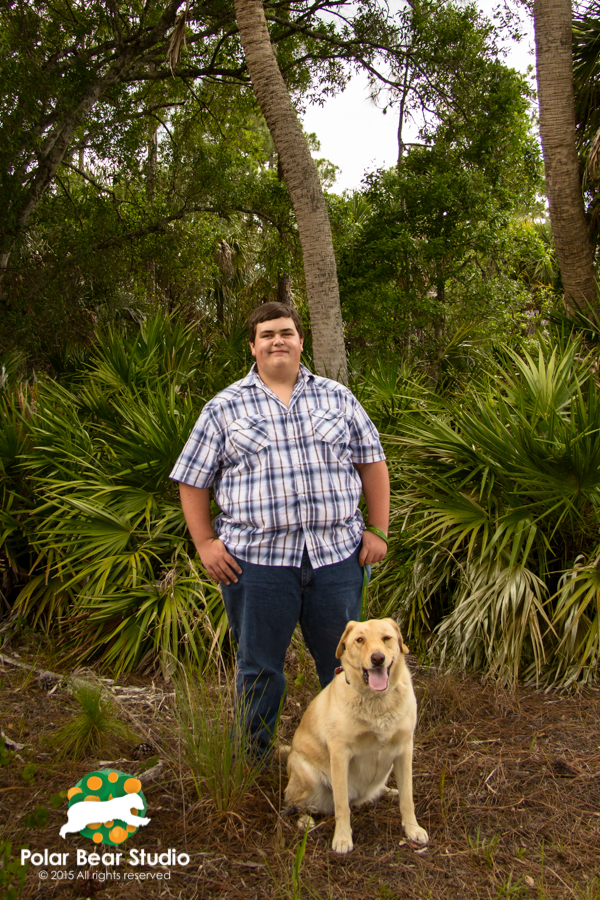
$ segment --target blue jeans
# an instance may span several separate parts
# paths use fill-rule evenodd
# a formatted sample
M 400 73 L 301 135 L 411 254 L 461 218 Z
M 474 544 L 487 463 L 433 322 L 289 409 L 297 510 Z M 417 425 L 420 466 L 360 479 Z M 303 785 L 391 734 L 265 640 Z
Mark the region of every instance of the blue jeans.
M 232 632 L 238 645 L 236 690 L 242 703 L 253 751 L 259 754 L 267 752 L 274 736 L 279 710 L 285 696 L 286 682 L 283 674 L 285 658 L 296 624 L 300 623 L 304 639 L 315 662 L 320 683 L 323 688 L 332 680 L 338 663 L 335 652 L 348 620 L 360 620 L 363 571 L 358 562 L 360 544 L 352 555 L 341 562 L 313 569 L 305 546 L 301 566 L 264 566 L 236 559 L 242 570 L 237 583 L 221 584 L 225 607 Z

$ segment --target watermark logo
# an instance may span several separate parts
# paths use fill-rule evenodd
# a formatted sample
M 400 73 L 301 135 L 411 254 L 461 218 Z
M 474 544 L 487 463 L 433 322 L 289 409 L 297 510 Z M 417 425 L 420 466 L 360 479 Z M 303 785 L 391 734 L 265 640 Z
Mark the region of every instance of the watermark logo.
M 69 803 L 66 821 L 58 832 L 64 840 L 69 833 L 77 833 L 93 842 L 97 850 L 93 852 L 77 847 L 75 863 L 79 867 L 88 867 L 84 870 L 68 869 L 71 852 L 55 852 L 46 847 L 41 853 L 25 848 L 21 848 L 21 866 L 32 865 L 40 881 L 72 881 L 76 880 L 117 881 L 171 880 L 170 866 L 189 866 L 191 856 L 172 847 L 162 852 L 151 852 L 144 848 L 131 848 L 126 852 L 102 851 L 102 845 L 121 845 L 142 826 L 146 825 L 152 820 L 145 816 L 147 805 L 139 779 L 113 769 L 106 769 L 89 773 L 66 792 Z M 147 865 L 149 870 L 141 871 Z
M 69 832 L 78 833 L 97 844 L 121 845 L 142 826 L 147 825 L 151 820 L 145 817 L 147 806 L 140 780 L 119 771 L 108 769 L 89 773 L 67 792 L 69 803 L 67 822 L 60 829 L 60 835 L 64 840 Z

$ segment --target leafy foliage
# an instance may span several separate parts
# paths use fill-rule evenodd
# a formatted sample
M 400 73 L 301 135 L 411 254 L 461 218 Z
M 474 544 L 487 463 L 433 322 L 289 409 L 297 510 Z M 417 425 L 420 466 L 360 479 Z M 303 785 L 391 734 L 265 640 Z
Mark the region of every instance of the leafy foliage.
M 545 304 L 549 278 L 544 268 L 549 253 L 529 211 L 534 209 L 541 176 L 541 160 L 536 140 L 532 134 L 529 108 L 530 91 L 524 78 L 502 64 L 491 25 L 477 14 L 475 7 L 433 2 L 413 4 L 406 10 L 406 41 L 412 42 L 420 65 L 400 71 L 388 105 L 400 103 L 400 129 L 409 115 L 422 112 L 425 120 L 417 144 L 400 143 L 397 167 L 367 175 L 360 198 L 367 207 L 358 220 L 353 213 L 357 200 L 348 201 L 346 220 L 354 220 L 351 227 L 337 228 L 341 301 L 352 347 L 375 348 L 408 356 L 428 357 L 434 363 L 450 332 L 475 321 L 491 340 L 522 333 L 530 311 L 540 311 Z M 333 211 L 343 220 L 339 206 Z
M 600 239 L 600 212 L 598 190 L 600 183 L 600 102 L 600 20 L 594 3 L 581 7 L 575 14 L 573 22 L 573 65 L 576 111 L 576 140 L 583 175 L 584 193 L 587 204 L 588 228 L 592 242 L 597 246 Z
M 28 868 L 27 864 L 21 865 L 18 856 L 16 859 L 12 854 L 12 844 L 8 841 L 0 840 L 0 885 L 2 900 L 16 900 L 20 895 L 24 887 Z
M 0 9 L 0 73 L 5 90 L 0 102 L 0 193 L 5 217 L 0 225 L 0 349 L 26 348 L 30 362 L 61 375 L 79 367 L 97 329 L 113 324 L 127 328 L 158 308 L 174 310 L 212 335 L 242 320 L 251 307 L 274 297 L 289 278 L 295 305 L 303 305 L 304 283 L 296 225 L 271 138 L 249 87 L 231 5 L 148 2 L 141 8 L 129 1 L 82 3 L 16 2 Z M 424 148 L 412 148 L 405 160 L 407 170 L 395 186 L 392 179 L 372 178 L 373 209 L 348 211 L 344 199 L 331 197 L 332 216 L 336 219 L 345 317 L 352 346 L 374 345 L 381 334 L 392 336 L 386 346 L 405 347 L 411 326 L 430 353 L 440 315 L 434 292 L 445 293 L 450 331 L 475 310 L 511 310 L 498 318 L 498 332 L 528 298 L 509 258 L 514 235 L 507 235 L 508 213 L 525 200 L 530 205 L 538 164 L 536 144 L 527 136 L 528 102 L 524 81 L 500 62 L 493 27 L 471 6 L 447 0 L 424 0 L 392 12 L 384 3 L 320 0 L 309 8 L 295 0 L 290 4 L 264 3 L 271 36 L 283 75 L 300 111 L 306 99 L 319 100 L 344 86 L 351 66 L 363 65 L 392 90 L 393 104 L 406 74 L 411 98 L 404 110 L 427 118 Z M 172 70 L 165 60 L 176 20 L 187 40 Z M 372 328 L 360 313 L 366 303 L 373 306 Z
M 176 486 L 169 481 L 168 475 L 188 436 L 203 403 L 198 391 L 203 382 L 212 390 L 216 376 L 194 331 L 160 315 L 145 322 L 129 339 L 112 330 L 100 338 L 87 368 L 67 387 L 45 378 L 38 383 L 35 394 L 7 399 L 2 409 L 8 437 L 2 444 L 2 477 L 0 484 L 5 500 L 1 549 L 5 567 L 13 573 L 14 582 L 25 581 L 15 602 L 15 611 L 47 629 L 56 629 L 77 660 L 98 656 L 115 671 L 153 665 L 158 660 L 166 672 L 173 656 L 201 665 L 211 647 L 224 641 L 225 621 L 219 590 L 199 572 L 191 554 Z M 203 380 L 197 366 L 203 363 Z
M 531 339 L 529 352 L 498 346 L 492 358 L 464 330 L 457 332 L 440 354 L 440 373 L 434 390 L 428 374 L 384 356 L 374 362 L 359 354 L 353 359 L 353 388 L 384 436 L 392 475 L 393 513 L 397 537 L 373 581 L 374 608 L 380 614 L 400 614 L 405 630 L 439 655 L 481 668 L 511 684 L 522 677 L 566 684 L 596 679 L 599 652 L 600 542 L 598 517 L 600 481 L 600 399 L 592 357 L 585 357 L 580 338 L 558 336 L 555 345 Z M 193 330 L 158 316 L 127 337 L 108 330 L 83 370 L 66 385 L 41 378 L 31 389 L 16 386 L 2 397 L 3 432 L 0 480 L 4 501 L 1 553 L 7 601 L 14 601 L 14 612 L 55 633 L 75 660 L 99 658 L 114 671 L 160 666 L 169 674 L 177 660 L 199 668 L 226 637 L 226 621 L 219 590 L 206 579 L 192 555 L 179 500 L 167 474 L 192 428 L 203 398 L 245 373 L 248 361 L 242 331 L 233 331 L 221 344 L 203 345 Z
M 292 276 L 296 293 L 302 295 L 303 283 L 296 230 L 286 186 L 279 175 L 273 144 L 250 87 L 232 4 L 150 0 L 142 6 L 127 0 L 91 4 L 20 0 L 0 7 L 0 76 L 4 89 L 0 102 L 0 197 L 4 214 L 0 227 L 0 301 L 4 326 L 0 347 L 27 346 L 30 357 L 54 366 L 66 349 L 88 345 L 97 325 L 146 313 L 160 303 L 165 309 L 182 308 L 205 324 L 222 323 L 224 304 L 232 319 L 244 307 L 276 295 L 279 278 Z M 367 0 L 343 3 L 320 0 L 309 8 L 296 0 L 285 5 L 265 2 L 270 34 L 286 84 L 298 105 L 338 90 L 347 80 L 348 64 L 365 64 L 375 73 L 385 54 L 405 56 L 396 21 L 384 4 Z M 223 241 L 248 263 L 236 270 L 244 276 L 241 290 L 218 264 Z M 181 51 L 179 59 L 170 54 L 176 34 Z M 323 177 L 332 166 L 322 163 Z
M 590 361 L 581 357 L 578 340 L 552 348 L 540 339 L 535 356 L 505 348 L 469 388 L 454 396 L 425 395 L 419 407 L 388 440 L 400 452 L 391 460 L 394 476 L 394 519 L 403 536 L 377 577 L 380 594 L 387 595 L 387 609 L 399 606 L 406 627 L 426 638 L 434 632 L 437 652 L 494 674 L 513 685 L 519 676 L 568 683 L 596 678 L 600 636 L 597 611 L 600 474 L 600 395 Z M 394 564 L 401 563 L 404 578 L 394 584 Z

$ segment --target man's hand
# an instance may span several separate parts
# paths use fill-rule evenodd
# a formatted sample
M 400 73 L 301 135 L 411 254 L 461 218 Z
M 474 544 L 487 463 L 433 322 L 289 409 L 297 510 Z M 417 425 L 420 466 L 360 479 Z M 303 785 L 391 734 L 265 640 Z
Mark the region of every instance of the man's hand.
M 362 537 L 362 546 L 359 555 L 359 564 L 362 566 L 367 565 L 371 565 L 384 559 L 387 551 L 387 545 L 384 540 L 372 532 L 364 530 Z
M 235 574 L 242 574 L 242 570 L 235 559 L 230 555 L 225 546 L 220 539 L 213 537 L 200 542 L 196 545 L 198 553 L 203 564 L 209 575 L 219 584 L 223 582 L 228 585 L 232 582 L 237 583 L 238 579 Z
M 387 534 L 389 525 L 390 492 L 388 471 L 385 461 L 355 465 L 361 479 L 367 510 L 369 524 L 377 527 Z M 387 551 L 387 545 L 385 541 L 374 533 L 369 531 L 363 531 L 362 546 L 359 556 L 359 565 L 369 565 L 383 560 Z
M 219 585 L 222 581 L 229 586 L 231 581 L 237 582 L 236 573 L 241 575 L 242 571 L 235 559 L 230 555 L 222 541 L 215 536 L 211 523 L 209 488 L 196 488 L 181 482 L 179 486 L 182 506 L 187 525 L 200 558 L 210 577 L 214 579 Z

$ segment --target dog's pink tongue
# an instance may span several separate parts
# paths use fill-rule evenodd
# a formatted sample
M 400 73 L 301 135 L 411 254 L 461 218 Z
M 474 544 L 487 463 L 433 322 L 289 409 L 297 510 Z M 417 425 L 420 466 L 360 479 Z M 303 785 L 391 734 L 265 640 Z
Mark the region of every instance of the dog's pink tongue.
M 387 669 L 382 667 L 382 668 L 369 669 L 368 672 L 369 686 L 376 691 L 382 691 L 387 688 L 388 680 L 388 674 Z

